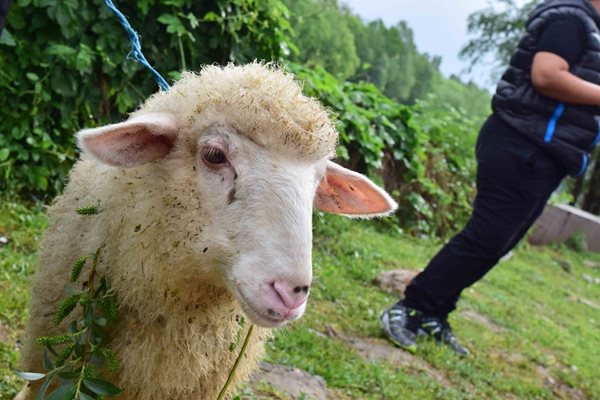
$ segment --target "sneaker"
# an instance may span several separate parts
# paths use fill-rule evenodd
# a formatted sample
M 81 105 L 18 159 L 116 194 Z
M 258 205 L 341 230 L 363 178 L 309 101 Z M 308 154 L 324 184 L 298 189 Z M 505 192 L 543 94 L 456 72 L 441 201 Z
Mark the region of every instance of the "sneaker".
M 453 352 L 460 356 L 466 356 L 469 352 L 467 348 L 460 344 L 454 335 L 451 327 L 446 318 L 444 318 L 425 316 L 421 318 L 421 322 L 419 327 L 418 336 L 428 336 L 432 337 L 439 342 L 447 345 L 451 348 Z
M 420 322 L 423 315 L 420 311 L 404 306 L 401 301 L 394 305 L 383 312 L 381 319 L 384 331 L 391 342 L 404 349 L 413 352 L 417 349 L 416 339 L 419 331 Z
M 399 347 L 412 352 L 416 351 L 417 347 L 416 341 L 418 337 L 431 337 L 437 341 L 447 345 L 451 348 L 453 352 L 460 356 L 465 356 L 469 353 L 468 349 L 460 344 L 454 335 L 451 327 L 446 318 L 435 317 L 426 315 L 420 311 L 406 306 L 400 301 L 383 312 L 381 319 L 384 331 L 388 339 Z

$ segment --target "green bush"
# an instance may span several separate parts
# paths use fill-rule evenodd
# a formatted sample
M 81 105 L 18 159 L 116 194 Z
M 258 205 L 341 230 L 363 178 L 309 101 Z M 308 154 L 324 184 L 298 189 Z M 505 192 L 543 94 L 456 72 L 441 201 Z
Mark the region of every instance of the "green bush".
M 0 38 L 0 87 L 5 88 L 0 99 L 0 190 L 48 199 L 59 193 L 76 155 L 73 133 L 81 129 L 122 119 L 157 89 L 151 75 L 140 65 L 125 59 L 131 48 L 125 32 L 102 0 L 85 1 L 16 0 L 13 5 L 7 27 Z M 412 233 L 445 236 L 464 222 L 469 213 L 472 194 L 474 165 L 472 153 L 475 125 L 459 111 L 423 103 L 407 106 L 390 99 L 371 83 L 340 81 L 320 66 L 310 67 L 290 63 L 287 67 L 305 83 L 305 93 L 318 99 L 336 114 L 340 138 L 338 154 L 350 168 L 378 177 L 400 204 L 398 215 L 401 226 Z M 278 0 L 216 0 L 197 2 L 190 0 L 145 0 L 117 4 L 140 34 L 145 55 L 157 69 L 171 80 L 178 79 L 181 69 L 198 69 L 205 63 L 246 62 L 253 59 L 280 61 L 296 48 L 290 40 L 291 30 L 287 8 Z
M 24 195 L 52 196 L 58 193 L 76 156 L 73 135 L 75 131 L 123 118 L 158 88 L 151 76 L 141 65 L 126 59 L 130 46 L 126 33 L 102 0 L 85 1 L 81 0 L 15 0 L 11 8 L 7 26 L 0 40 L 0 190 L 16 191 Z M 196 69 L 207 63 L 245 62 L 254 59 L 277 60 L 294 46 L 287 38 L 291 31 L 285 6 L 279 0 L 214 0 L 201 2 L 190 0 L 142 0 L 134 2 L 115 2 L 141 35 L 143 51 L 156 69 L 171 79 L 178 79 L 181 69 Z
M 336 116 L 340 139 L 338 154 L 344 164 L 355 170 L 379 177 L 386 188 L 400 204 L 398 215 L 400 225 L 414 234 L 445 236 L 459 228 L 465 223 L 470 213 L 475 181 L 474 176 L 475 169 L 474 148 L 478 122 L 470 120 L 460 111 L 450 108 L 439 109 L 423 102 L 410 106 L 400 104 L 386 97 L 374 85 L 363 82 L 356 83 L 339 81 L 321 67 L 311 69 L 295 64 L 289 64 L 288 68 L 304 83 L 304 89 L 307 94 L 316 98 L 333 111 Z

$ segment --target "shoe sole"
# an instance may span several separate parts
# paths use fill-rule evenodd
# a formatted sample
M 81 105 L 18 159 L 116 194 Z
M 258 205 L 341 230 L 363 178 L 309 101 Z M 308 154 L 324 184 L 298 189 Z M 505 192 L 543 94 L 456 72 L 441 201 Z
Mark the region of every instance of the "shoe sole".
M 388 310 L 385 310 L 380 319 L 383 329 L 386 334 L 387 339 L 397 346 L 414 354 L 417 350 L 417 344 L 415 343 L 407 345 L 399 341 L 394 337 L 390 328 L 389 327 L 389 321 Z

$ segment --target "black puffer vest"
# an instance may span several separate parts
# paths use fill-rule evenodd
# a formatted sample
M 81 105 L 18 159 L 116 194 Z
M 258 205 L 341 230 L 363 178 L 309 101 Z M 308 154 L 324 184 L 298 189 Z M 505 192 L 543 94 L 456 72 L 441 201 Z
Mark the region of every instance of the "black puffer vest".
M 583 79 L 600 85 L 600 15 L 587 0 L 548 0 L 536 8 L 529 17 L 526 34 L 520 42 L 507 70 L 498 85 L 492 104 L 494 112 L 517 131 L 531 139 L 557 157 L 564 165 L 567 172 L 572 175 L 583 175 L 589 162 L 591 150 L 600 142 L 600 106 L 585 106 L 568 104 L 545 97 L 534 89 L 531 79 L 531 67 L 541 34 L 546 24 L 557 18 L 574 15 L 580 19 L 587 34 L 587 38 L 582 57 L 570 67 L 570 72 Z

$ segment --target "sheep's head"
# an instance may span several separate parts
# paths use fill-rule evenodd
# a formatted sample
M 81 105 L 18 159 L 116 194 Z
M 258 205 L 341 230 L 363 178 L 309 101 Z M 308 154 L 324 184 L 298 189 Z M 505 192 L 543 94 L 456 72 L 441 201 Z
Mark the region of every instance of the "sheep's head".
M 171 227 L 171 233 L 180 235 L 198 263 L 198 269 L 230 290 L 248 316 L 258 325 L 270 327 L 279 326 L 300 317 L 304 312 L 312 279 L 312 206 L 325 211 L 355 217 L 369 217 L 389 214 L 397 206 L 388 195 L 369 180 L 330 161 L 338 137 L 325 110 L 315 101 L 305 97 L 291 76 L 260 64 L 251 64 L 242 67 L 208 67 L 198 75 L 188 74 L 167 93 L 154 94 L 129 120 L 122 123 L 80 132 L 78 138 L 82 150 L 103 163 L 123 168 L 145 167 L 148 174 L 160 171 L 165 193 L 178 192 L 186 205 L 179 211 L 177 226 Z M 202 225 L 203 236 L 188 235 L 194 227 L 181 220 L 195 220 Z M 192 211 L 202 208 L 201 221 L 191 218 Z

